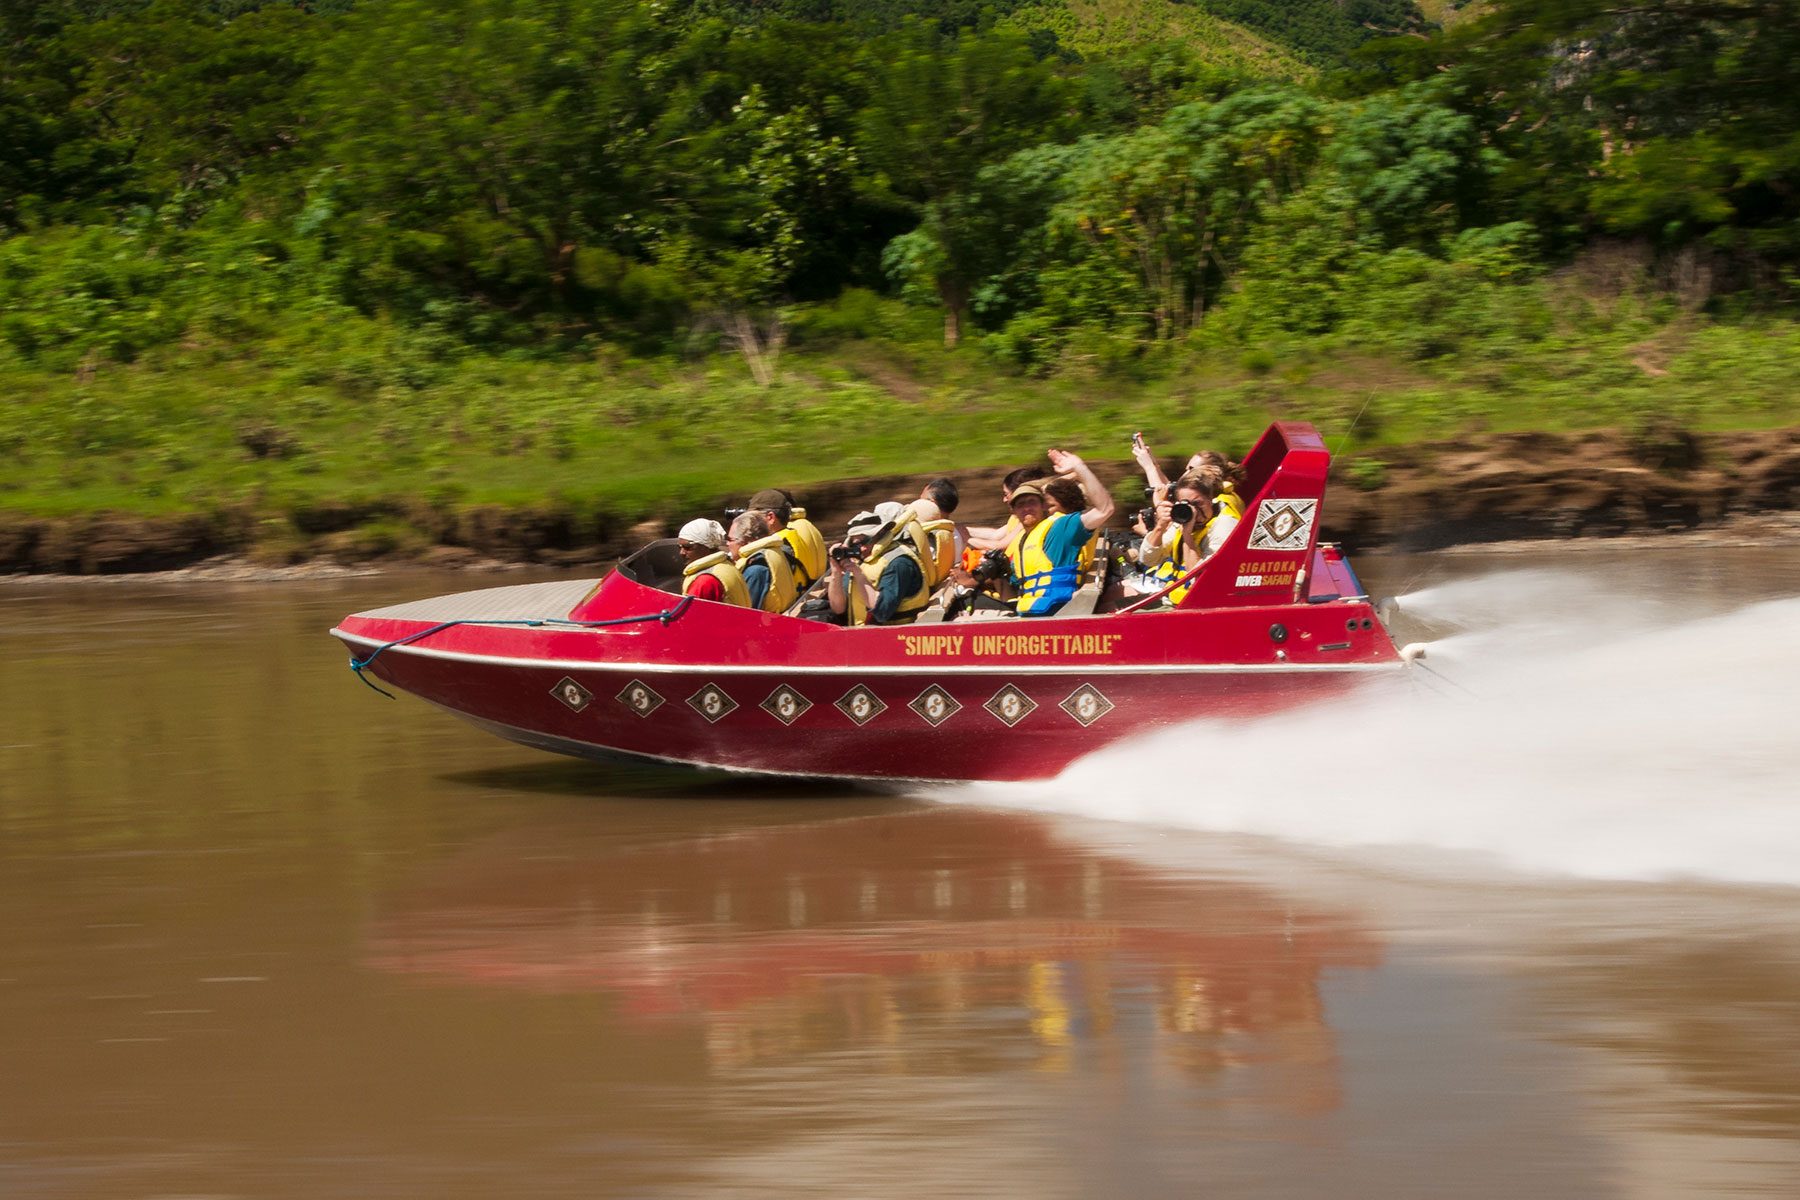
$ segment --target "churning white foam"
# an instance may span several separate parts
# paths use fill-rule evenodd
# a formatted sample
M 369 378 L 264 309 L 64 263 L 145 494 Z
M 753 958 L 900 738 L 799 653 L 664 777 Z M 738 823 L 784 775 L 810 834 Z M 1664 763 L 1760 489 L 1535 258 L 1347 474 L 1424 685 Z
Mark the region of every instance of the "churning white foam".
M 1417 848 L 1474 853 L 1522 871 L 1601 879 L 1689 879 L 1800 886 L 1800 599 L 1766 602 L 1718 616 L 1684 619 L 1675 603 L 1622 596 L 1573 575 L 1533 572 L 1492 576 L 1401 597 L 1402 611 L 1440 633 L 1409 682 L 1246 724 L 1203 720 L 1136 738 L 1078 762 L 1049 784 L 975 785 L 954 791 L 958 800 L 1195 829 L 1254 834 L 1335 847 L 1409 847 L 1405 860 L 1431 873 L 1453 867 L 1455 855 L 1416 853 Z

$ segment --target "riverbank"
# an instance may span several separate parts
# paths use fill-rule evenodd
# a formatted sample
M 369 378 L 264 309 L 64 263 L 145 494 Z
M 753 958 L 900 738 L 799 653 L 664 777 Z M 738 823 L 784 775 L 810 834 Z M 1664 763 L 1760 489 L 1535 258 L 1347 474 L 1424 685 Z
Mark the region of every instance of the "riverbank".
M 1615 538 L 1679 532 L 1740 542 L 1791 537 L 1800 500 L 1800 431 L 1522 433 L 1363 449 L 1337 459 L 1323 533 L 1354 550 L 1382 547 L 1417 549 L 1548 539 Z M 173 571 L 223 581 L 325 577 L 405 565 L 490 571 L 529 565 L 553 568 L 596 567 L 676 528 L 680 517 L 584 513 L 566 504 L 448 506 L 426 502 L 382 501 L 314 507 L 300 524 L 261 517 L 248 505 L 172 516 L 110 512 L 59 517 L 0 516 L 0 572 L 13 577 L 141 575 Z M 854 513 L 883 500 L 914 496 L 929 473 L 865 476 L 812 484 L 796 491 L 823 529 L 838 529 Z M 951 472 L 966 500 L 958 515 L 973 522 L 999 520 L 999 480 L 1013 464 Z M 1135 497 L 1134 465 L 1118 461 L 1095 464 L 1127 504 Z M 720 511 L 745 499 L 735 492 L 715 495 L 695 509 Z

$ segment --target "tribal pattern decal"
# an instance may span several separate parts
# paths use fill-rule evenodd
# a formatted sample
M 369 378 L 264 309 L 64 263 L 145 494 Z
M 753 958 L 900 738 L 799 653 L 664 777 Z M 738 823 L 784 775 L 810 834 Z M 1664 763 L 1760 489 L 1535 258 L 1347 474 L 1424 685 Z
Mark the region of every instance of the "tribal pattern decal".
M 964 707 L 939 685 L 933 684 L 906 706 L 934 728 L 942 724 Z
M 615 698 L 641 718 L 647 718 L 664 703 L 664 698 L 645 684 L 635 679 L 625 685 Z
M 1261 501 L 1247 548 L 1262 551 L 1287 551 L 1304 550 L 1309 543 L 1318 504 L 1318 499 L 1272 500 Z
M 864 726 L 889 707 L 865 685 L 859 684 L 848 692 L 836 702 L 836 706 L 858 726 Z
M 1090 726 L 1113 710 L 1115 706 L 1094 685 L 1085 683 L 1058 705 L 1084 727 Z
M 709 682 L 687 700 L 688 705 L 711 723 L 715 723 L 739 707 L 738 703 L 727 694 L 716 684 Z
M 586 688 L 569 677 L 565 676 L 551 689 L 551 693 L 573 711 L 578 713 L 585 709 L 591 701 L 593 695 Z
M 790 725 L 813 706 L 812 702 L 791 686 L 783 684 L 759 705 L 784 725 Z
M 1017 686 L 1009 683 L 983 705 L 988 712 L 1008 727 L 1015 727 L 1039 706 Z

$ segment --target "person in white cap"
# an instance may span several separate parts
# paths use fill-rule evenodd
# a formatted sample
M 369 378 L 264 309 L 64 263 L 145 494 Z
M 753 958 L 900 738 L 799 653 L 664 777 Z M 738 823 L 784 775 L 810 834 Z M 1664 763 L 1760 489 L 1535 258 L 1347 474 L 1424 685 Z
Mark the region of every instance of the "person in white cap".
M 854 626 L 868 624 L 884 625 L 909 621 L 930 601 L 923 568 L 910 538 L 891 535 L 876 553 L 878 536 L 901 514 L 902 505 L 878 505 L 876 511 L 859 513 L 850 521 L 845 540 L 831 548 L 827 579 L 827 596 L 831 612 Z
M 684 563 L 682 594 L 696 599 L 749 606 L 749 593 L 743 577 L 726 552 L 726 534 L 719 522 L 706 518 L 697 518 L 684 524 L 678 532 L 679 550 Z

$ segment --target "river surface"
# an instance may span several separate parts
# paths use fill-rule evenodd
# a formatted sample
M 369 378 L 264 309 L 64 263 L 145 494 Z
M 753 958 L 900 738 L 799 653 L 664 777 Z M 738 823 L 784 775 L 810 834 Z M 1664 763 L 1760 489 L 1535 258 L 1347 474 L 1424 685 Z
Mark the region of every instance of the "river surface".
M 1052 784 L 885 793 L 590 766 L 492 740 L 408 697 L 392 703 L 358 684 L 325 631 L 344 612 L 503 580 L 416 574 L 281 584 L 0 584 L 0 1198 L 215 1197 L 1627 1197 L 1790 1197 L 1800 1193 L 1800 735 L 1800 551 L 1686 547 L 1362 559 L 1373 592 L 1400 593 L 1431 670 L 1404 690 L 1234 728 L 1207 721 L 1082 763 Z

